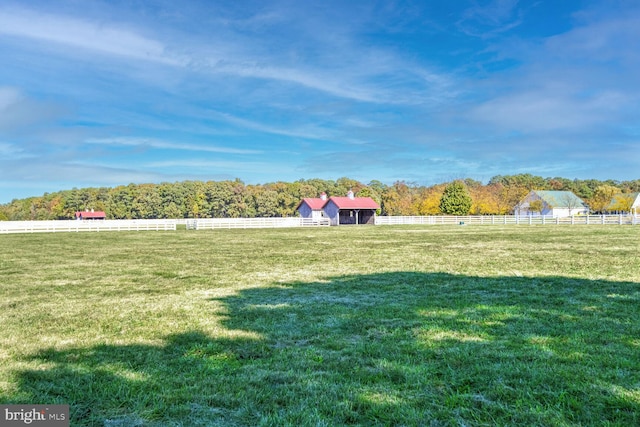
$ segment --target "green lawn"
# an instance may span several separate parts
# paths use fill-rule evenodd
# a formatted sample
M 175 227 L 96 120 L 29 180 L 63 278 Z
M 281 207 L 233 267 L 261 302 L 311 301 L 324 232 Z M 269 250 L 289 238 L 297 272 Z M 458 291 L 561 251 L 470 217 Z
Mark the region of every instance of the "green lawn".
M 429 425 L 476 426 L 511 425 L 640 425 L 640 227 L 628 226 L 457 226 L 384 226 L 261 230 L 75 233 L 0 236 L 0 403 L 70 403 L 73 426 L 204 425 Z

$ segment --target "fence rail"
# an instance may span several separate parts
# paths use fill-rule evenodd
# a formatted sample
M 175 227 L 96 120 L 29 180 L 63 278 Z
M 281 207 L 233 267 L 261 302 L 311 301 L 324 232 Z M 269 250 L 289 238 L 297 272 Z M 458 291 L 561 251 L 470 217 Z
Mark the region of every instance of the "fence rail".
M 312 219 L 296 217 L 286 217 L 284 218 L 214 218 L 192 219 L 112 220 L 93 220 L 23 221 L 0 221 L 0 234 L 17 233 L 62 232 L 137 231 L 169 231 L 176 230 L 177 224 L 186 225 L 187 230 L 226 229 L 311 227 L 322 226 L 329 226 L 329 218 Z M 640 215 L 584 215 L 558 218 L 549 216 L 507 216 L 376 216 L 375 225 L 566 225 L 640 225 Z
M 299 227 L 322 226 L 329 226 L 330 222 L 328 218 L 313 219 L 296 217 L 283 217 L 281 218 L 214 218 L 190 219 L 186 221 L 186 225 L 187 229 L 200 230 L 210 229 L 251 228 L 280 228 Z
M 61 232 L 90 232 L 113 231 L 165 231 L 176 230 L 176 220 L 158 219 L 160 220 L 69 220 L 47 221 L 0 221 L 0 234 L 15 233 Z
M 619 225 L 640 224 L 640 216 L 636 215 L 584 215 L 565 217 L 541 216 L 521 216 L 506 215 L 502 216 L 377 216 L 375 219 L 375 225 L 455 225 L 459 224 L 466 225 L 569 225 L 603 225 L 612 224 Z

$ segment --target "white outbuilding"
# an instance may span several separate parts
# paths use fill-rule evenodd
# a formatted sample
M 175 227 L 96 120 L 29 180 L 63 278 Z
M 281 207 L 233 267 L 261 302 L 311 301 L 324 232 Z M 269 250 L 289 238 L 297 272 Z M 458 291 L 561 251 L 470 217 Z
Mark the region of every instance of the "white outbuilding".
M 587 215 L 589 212 L 589 208 L 583 200 L 570 191 L 557 191 L 535 190 L 527 194 L 527 196 L 515 207 L 514 214 L 518 216 L 540 216 L 565 217 L 576 215 Z

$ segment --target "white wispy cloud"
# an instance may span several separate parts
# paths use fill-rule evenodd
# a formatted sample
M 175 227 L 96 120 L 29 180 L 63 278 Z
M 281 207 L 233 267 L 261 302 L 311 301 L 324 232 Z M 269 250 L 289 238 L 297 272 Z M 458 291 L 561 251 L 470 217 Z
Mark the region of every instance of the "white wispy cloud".
M 302 127 L 294 125 L 280 127 L 266 124 L 254 120 L 238 117 L 228 113 L 214 111 L 210 111 L 211 116 L 222 120 L 232 125 L 243 129 L 247 129 L 270 134 L 288 136 L 298 138 L 323 140 L 336 138 L 337 131 L 324 127 L 312 125 L 307 125 Z
M 136 168 L 130 168 L 102 165 L 93 163 L 67 162 L 53 161 L 41 156 L 24 161 L 0 162 L 0 166 L 5 174 L 2 181 L 13 181 L 17 177 L 26 182 L 55 183 L 73 183 L 69 188 L 79 185 L 87 185 L 91 186 L 102 185 L 115 185 L 132 182 L 152 182 L 162 178 L 163 174 L 152 171 L 147 171 Z
M 0 112 L 4 113 L 7 109 L 19 102 L 22 98 L 20 92 L 16 88 L 8 87 L 0 87 Z
M 26 156 L 23 150 L 15 145 L 15 144 L 0 142 L 0 156 L 13 159 Z
M 518 26 L 522 23 L 522 18 L 518 9 L 518 0 L 494 0 L 482 5 L 476 4 L 464 11 L 462 17 L 457 24 L 458 28 L 466 34 L 474 37 L 489 38 L 508 31 Z
M 0 8 L 0 34 L 27 38 L 37 41 L 78 48 L 105 54 L 122 56 L 174 65 L 184 64 L 181 60 L 167 53 L 165 46 L 159 41 L 143 36 L 135 31 L 117 25 L 53 14 L 35 12 L 28 9 L 12 7 Z
M 86 142 L 90 144 L 130 146 L 137 147 L 144 147 L 156 149 L 186 151 L 193 151 L 232 154 L 261 154 L 262 150 L 243 149 L 228 147 L 217 146 L 208 144 L 204 145 L 189 143 L 181 143 L 171 142 L 149 138 L 123 137 L 118 137 L 114 138 L 102 138 L 88 139 Z
M 21 7 L 0 7 L 0 34 L 27 39 L 59 47 L 64 55 L 79 55 L 84 60 L 91 59 L 81 55 L 83 51 L 170 66 L 182 71 L 208 74 L 212 76 L 222 75 L 271 81 L 302 87 L 328 95 L 361 102 L 398 104 L 423 102 L 445 92 L 441 88 L 446 75 L 408 63 L 391 51 L 363 45 L 355 39 L 341 38 L 338 45 L 316 42 L 305 47 L 318 53 L 321 58 L 314 58 L 306 53 L 303 57 L 293 59 L 286 55 L 287 47 L 280 53 L 276 53 L 281 48 L 258 39 L 251 41 L 256 46 L 248 50 L 249 42 L 242 46 L 234 39 L 246 37 L 231 30 L 211 34 L 205 38 L 183 35 L 177 40 L 164 40 L 159 28 L 146 27 L 129 23 L 108 22 L 36 11 Z M 404 90 L 417 82 L 423 86 L 423 91 L 410 91 Z M 327 31 L 331 31 L 331 23 L 327 21 Z
M 32 125 L 50 121 L 59 116 L 61 110 L 60 106 L 56 106 L 46 102 L 38 101 L 28 97 L 18 88 L 6 86 L 0 86 L 0 131 L 14 131 Z
M 545 46 L 550 54 L 554 54 L 557 60 L 567 64 L 573 61 L 587 61 L 594 66 L 605 65 L 612 65 L 610 61 L 627 65 L 637 64 L 640 60 L 640 9 L 637 13 L 591 18 L 591 20 L 583 23 L 571 31 L 549 38 Z
M 431 2 L 296 2 L 273 0 L 239 3 L 220 1 L 145 4 L 94 2 L 80 9 L 75 2 L 48 3 L 7 0 L 0 5 L 0 82 L 0 186 L 15 177 L 26 182 L 59 182 L 61 187 L 221 176 L 271 180 L 317 176 L 332 177 L 359 174 L 365 179 L 430 181 L 432 177 L 528 172 L 590 176 L 589 167 L 618 178 L 636 170 L 640 155 L 637 125 L 640 121 L 640 7 L 626 1 L 553 4 L 504 0 L 435 3 Z
M 469 109 L 469 117 L 473 120 L 488 124 L 493 131 L 519 131 L 544 135 L 554 131 L 566 131 L 591 137 L 596 129 L 599 133 L 606 128 L 613 138 L 618 127 L 638 116 L 637 106 L 640 102 L 640 81 L 631 77 L 636 74 L 640 56 L 640 20 L 638 16 L 626 17 L 617 16 L 607 19 L 602 18 L 594 22 L 585 22 L 570 31 L 551 37 L 536 45 L 529 45 L 527 49 L 513 50 L 513 45 L 506 44 L 504 54 L 520 61 L 522 65 L 496 74 L 485 81 L 485 88 L 491 91 L 491 96 L 483 99 Z
M 153 162 L 149 162 L 142 165 L 146 169 L 160 169 L 165 170 L 175 168 L 181 169 L 188 168 L 192 170 L 221 171 L 231 173 L 250 172 L 254 173 L 258 171 L 263 172 L 267 171 L 272 172 L 276 172 L 278 167 L 266 162 L 238 161 L 208 161 L 189 159 L 172 160 Z
M 533 132 L 566 131 L 582 132 L 586 129 L 601 126 L 611 122 L 616 116 L 615 112 L 627 105 L 624 94 L 615 92 L 592 95 L 585 99 L 577 94 L 559 94 L 551 90 L 532 92 L 522 92 L 495 98 L 484 103 L 471 111 L 471 117 L 485 123 L 490 123 L 493 128 L 511 131 Z

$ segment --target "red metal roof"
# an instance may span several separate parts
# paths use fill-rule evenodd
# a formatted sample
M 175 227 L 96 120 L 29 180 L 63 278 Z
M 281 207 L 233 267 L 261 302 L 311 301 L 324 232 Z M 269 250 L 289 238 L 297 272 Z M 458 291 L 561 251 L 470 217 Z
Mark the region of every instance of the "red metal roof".
M 301 203 L 305 203 L 313 210 L 320 210 L 323 208 L 327 201 L 320 198 L 303 198 L 301 202 L 299 204 L 296 209 L 297 209 L 303 204 Z
M 332 197 L 328 199 L 331 201 L 340 209 L 379 209 L 380 207 L 374 200 L 369 197 L 357 197 L 353 198 L 347 197 Z
M 302 204 L 305 203 L 313 210 L 322 210 L 327 203 L 331 200 L 340 209 L 379 209 L 380 207 L 374 200 L 369 197 L 357 197 L 353 198 L 347 197 L 331 197 L 327 200 L 320 198 L 303 198 L 296 208 L 299 209 Z
M 79 211 L 75 213 L 75 217 L 78 218 L 88 218 L 86 219 L 93 218 L 106 218 L 106 216 L 105 212 L 101 211 L 89 212 L 83 211 Z

